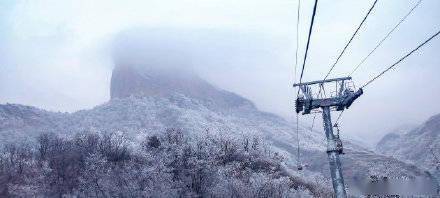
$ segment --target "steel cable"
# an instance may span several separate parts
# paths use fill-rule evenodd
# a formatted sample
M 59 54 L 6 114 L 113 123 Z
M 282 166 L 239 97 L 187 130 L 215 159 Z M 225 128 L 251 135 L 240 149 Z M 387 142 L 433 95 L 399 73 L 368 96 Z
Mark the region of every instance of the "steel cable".
M 384 74 L 393 68 L 405 59 L 418 50 L 427 43 L 440 34 L 440 31 L 437 32 L 429 38 L 419 45 L 414 49 L 401 58 L 393 64 L 377 75 L 362 86 L 360 87 L 363 88 L 370 84 L 374 81 L 376 80 Z
M 316 13 L 317 6 L 318 2 L 318 0 L 315 0 L 315 2 L 313 10 L 312 17 L 309 29 L 308 38 L 306 46 L 305 54 L 304 57 L 301 71 L 299 83 L 300 82 L 301 84 L 303 76 L 306 62 L 308 53 L 309 46 L 312 33 L 314 21 Z M 298 88 L 298 92 L 299 94 L 299 90 Z
M 374 53 L 377 48 L 379 48 L 384 41 L 397 29 L 400 24 L 402 24 L 413 11 L 419 6 L 422 1 L 423 0 L 419 0 L 406 15 L 402 18 L 401 19 L 387 34 L 375 47 L 369 54 L 362 59 L 362 60 L 349 75 L 349 76 L 353 75 L 360 66 Z
M 375 0 L 374 2 L 365 16 L 361 22 L 352 36 L 345 46 L 328 72 L 324 78 L 324 80 L 327 79 L 330 74 L 335 67 L 336 65 L 339 61 L 342 56 L 352 41 L 357 34 L 360 29 L 370 14 L 374 8 L 378 0 Z

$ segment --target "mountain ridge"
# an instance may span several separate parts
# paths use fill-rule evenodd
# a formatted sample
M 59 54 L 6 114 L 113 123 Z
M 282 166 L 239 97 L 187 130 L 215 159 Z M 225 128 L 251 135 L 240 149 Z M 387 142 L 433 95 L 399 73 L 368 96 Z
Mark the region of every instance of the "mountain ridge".
M 399 135 L 390 133 L 385 136 L 382 139 L 376 147 L 377 152 L 390 156 L 393 156 L 399 159 L 417 164 L 422 167 L 429 169 L 434 169 L 435 164 L 434 157 L 431 152 L 435 152 L 437 155 L 440 154 L 440 113 L 432 116 L 424 122 L 418 126 L 407 132 Z

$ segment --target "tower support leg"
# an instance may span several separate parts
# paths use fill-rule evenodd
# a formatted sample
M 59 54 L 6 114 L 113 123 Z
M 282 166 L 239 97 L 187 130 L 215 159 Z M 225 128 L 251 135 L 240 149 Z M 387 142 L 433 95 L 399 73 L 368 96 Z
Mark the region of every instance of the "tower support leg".
M 342 168 L 340 160 L 338 151 L 337 150 L 335 137 L 333 133 L 333 129 L 331 120 L 330 107 L 324 106 L 326 107 L 322 107 L 323 113 L 323 118 L 324 128 L 327 140 L 327 152 L 329 161 L 331 177 L 332 177 L 332 182 L 336 198 L 347 198 L 342 172 Z

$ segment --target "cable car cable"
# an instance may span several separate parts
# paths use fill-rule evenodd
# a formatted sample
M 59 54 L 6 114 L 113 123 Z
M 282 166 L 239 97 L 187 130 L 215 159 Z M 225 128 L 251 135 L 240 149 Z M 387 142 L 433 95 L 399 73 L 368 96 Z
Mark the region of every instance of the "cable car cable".
M 414 49 L 401 58 L 393 64 L 377 75 L 362 86 L 361 87 L 362 89 L 376 80 L 384 74 L 396 66 L 405 59 L 418 50 L 427 43 L 440 34 L 440 31 L 437 32 L 429 38 L 419 45 Z
M 297 15 L 296 34 L 296 46 L 295 57 L 294 76 L 294 81 L 296 84 L 297 72 L 298 58 L 299 40 L 299 24 L 300 16 L 301 0 L 298 0 L 297 11 Z M 297 166 L 298 170 L 302 169 L 302 167 L 300 157 L 300 149 L 299 130 L 299 116 L 297 112 L 296 117 L 296 127 L 297 145 Z M 299 89 L 298 87 L 298 91 L 299 93 Z
M 375 0 L 365 16 L 347 43 L 339 55 L 336 60 L 333 64 L 330 69 L 327 73 L 323 80 L 326 80 L 329 76 L 331 72 L 332 72 L 336 65 L 339 61 L 342 56 L 343 55 L 350 44 L 359 31 L 362 26 L 372 11 L 375 7 L 377 3 L 378 0 Z M 320 87 L 318 95 L 322 92 L 321 88 Z
M 324 80 L 327 79 L 330 74 L 336 65 L 339 61 L 342 56 L 352 41 L 357 34 L 360 29 L 370 14 L 374 8 L 378 0 L 375 0 L 374 2 L 365 16 L 361 22 L 352 36 L 345 46 L 328 72 L 324 78 Z
M 419 0 L 406 15 L 402 18 L 401 19 L 386 35 L 375 47 L 369 54 L 362 59 L 362 60 L 349 75 L 350 76 L 352 76 L 363 63 L 374 53 L 376 49 L 378 49 L 381 45 L 398 27 L 399 26 L 404 22 L 407 18 L 420 4 L 423 0 Z
M 299 82 L 301 83 L 302 81 L 303 76 L 306 63 L 308 52 L 309 47 L 310 45 L 310 41 L 312 33 L 314 21 L 316 14 L 317 7 L 318 1 L 319 0 L 315 0 L 315 3 L 313 9 L 312 17 L 309 29 L 308 37 L 306 47 L 305 53 L 302 66 Z M 298 91 L 297 95 L 299 95 L 299 93 L 300 89 L 298 87 Z M 298 124 L 297 122 L 297 126 L 298 128 Z M 298 149 L 298 153 L 299 155 L 299 151 Z M 299 160 L 299 156 L 298 154 L 298 158 Z M 300 169 L 299 166 L 298 169 Z M 298 136 L 299 138 L 299 133 Z M 312 126 L 313 128 L 313 125 Z
M 316 13 L 317 6 L 318 0 L 315 0 L 315 2 L 313 10 L 312 17 L 309 30 L 307 44 L 306 43 L 306 48 L 304 57 L 301 71 L 299 83 L 300 82 L 301 84 L 303 76 L 306 62 L 308 53 L 309 46 L 312 32 L 313 28 L 314 20 Z M 298 88 L 298 92 L 299 94 L 299 90 Z
M 297 11 L 296 35 L 296 46 L 295 57 L 294 74 L 294 81 L 296 84 L 297 74 L 298 56 L 299 42 L 299 24 L 300 16 L 301 0 L 298 0 Z
M 413 12 L 421 3 L 424 0 L 419 0 L 407 13 L 407 14 L 403 16 L 397 24 L 383 37 L 374 48 L 370 51 L 368 55 L 364 57 L 361 61 L 352 71 L 348 76 L 352 76 L 360 67 L 378 48 L 382 45 L 384 41 L 388 39 L 391 35 Z M 339 125 L 339 121 L 342 116 L 344 112 L 342 110 L 335 122 L 334 126 L 338 126 Z

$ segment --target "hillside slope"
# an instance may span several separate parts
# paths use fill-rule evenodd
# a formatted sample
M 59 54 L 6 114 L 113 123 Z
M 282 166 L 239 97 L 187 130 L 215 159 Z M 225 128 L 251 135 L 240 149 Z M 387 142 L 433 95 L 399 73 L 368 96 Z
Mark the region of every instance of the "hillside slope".
M 378 152 L 382 153 L 386 155 L 393 156 L 399 159 L 404 160 L 410 161 L 420 166 L 430 169 L 435 165 L 435 161 L 432 152 L 436 153 L 438 156 L 440 153 L 440 114 L 430 117 L 426 122 L 404 134 L 397 134 L 391 133 L 386 135 L 378 144 L 376 148 Z

